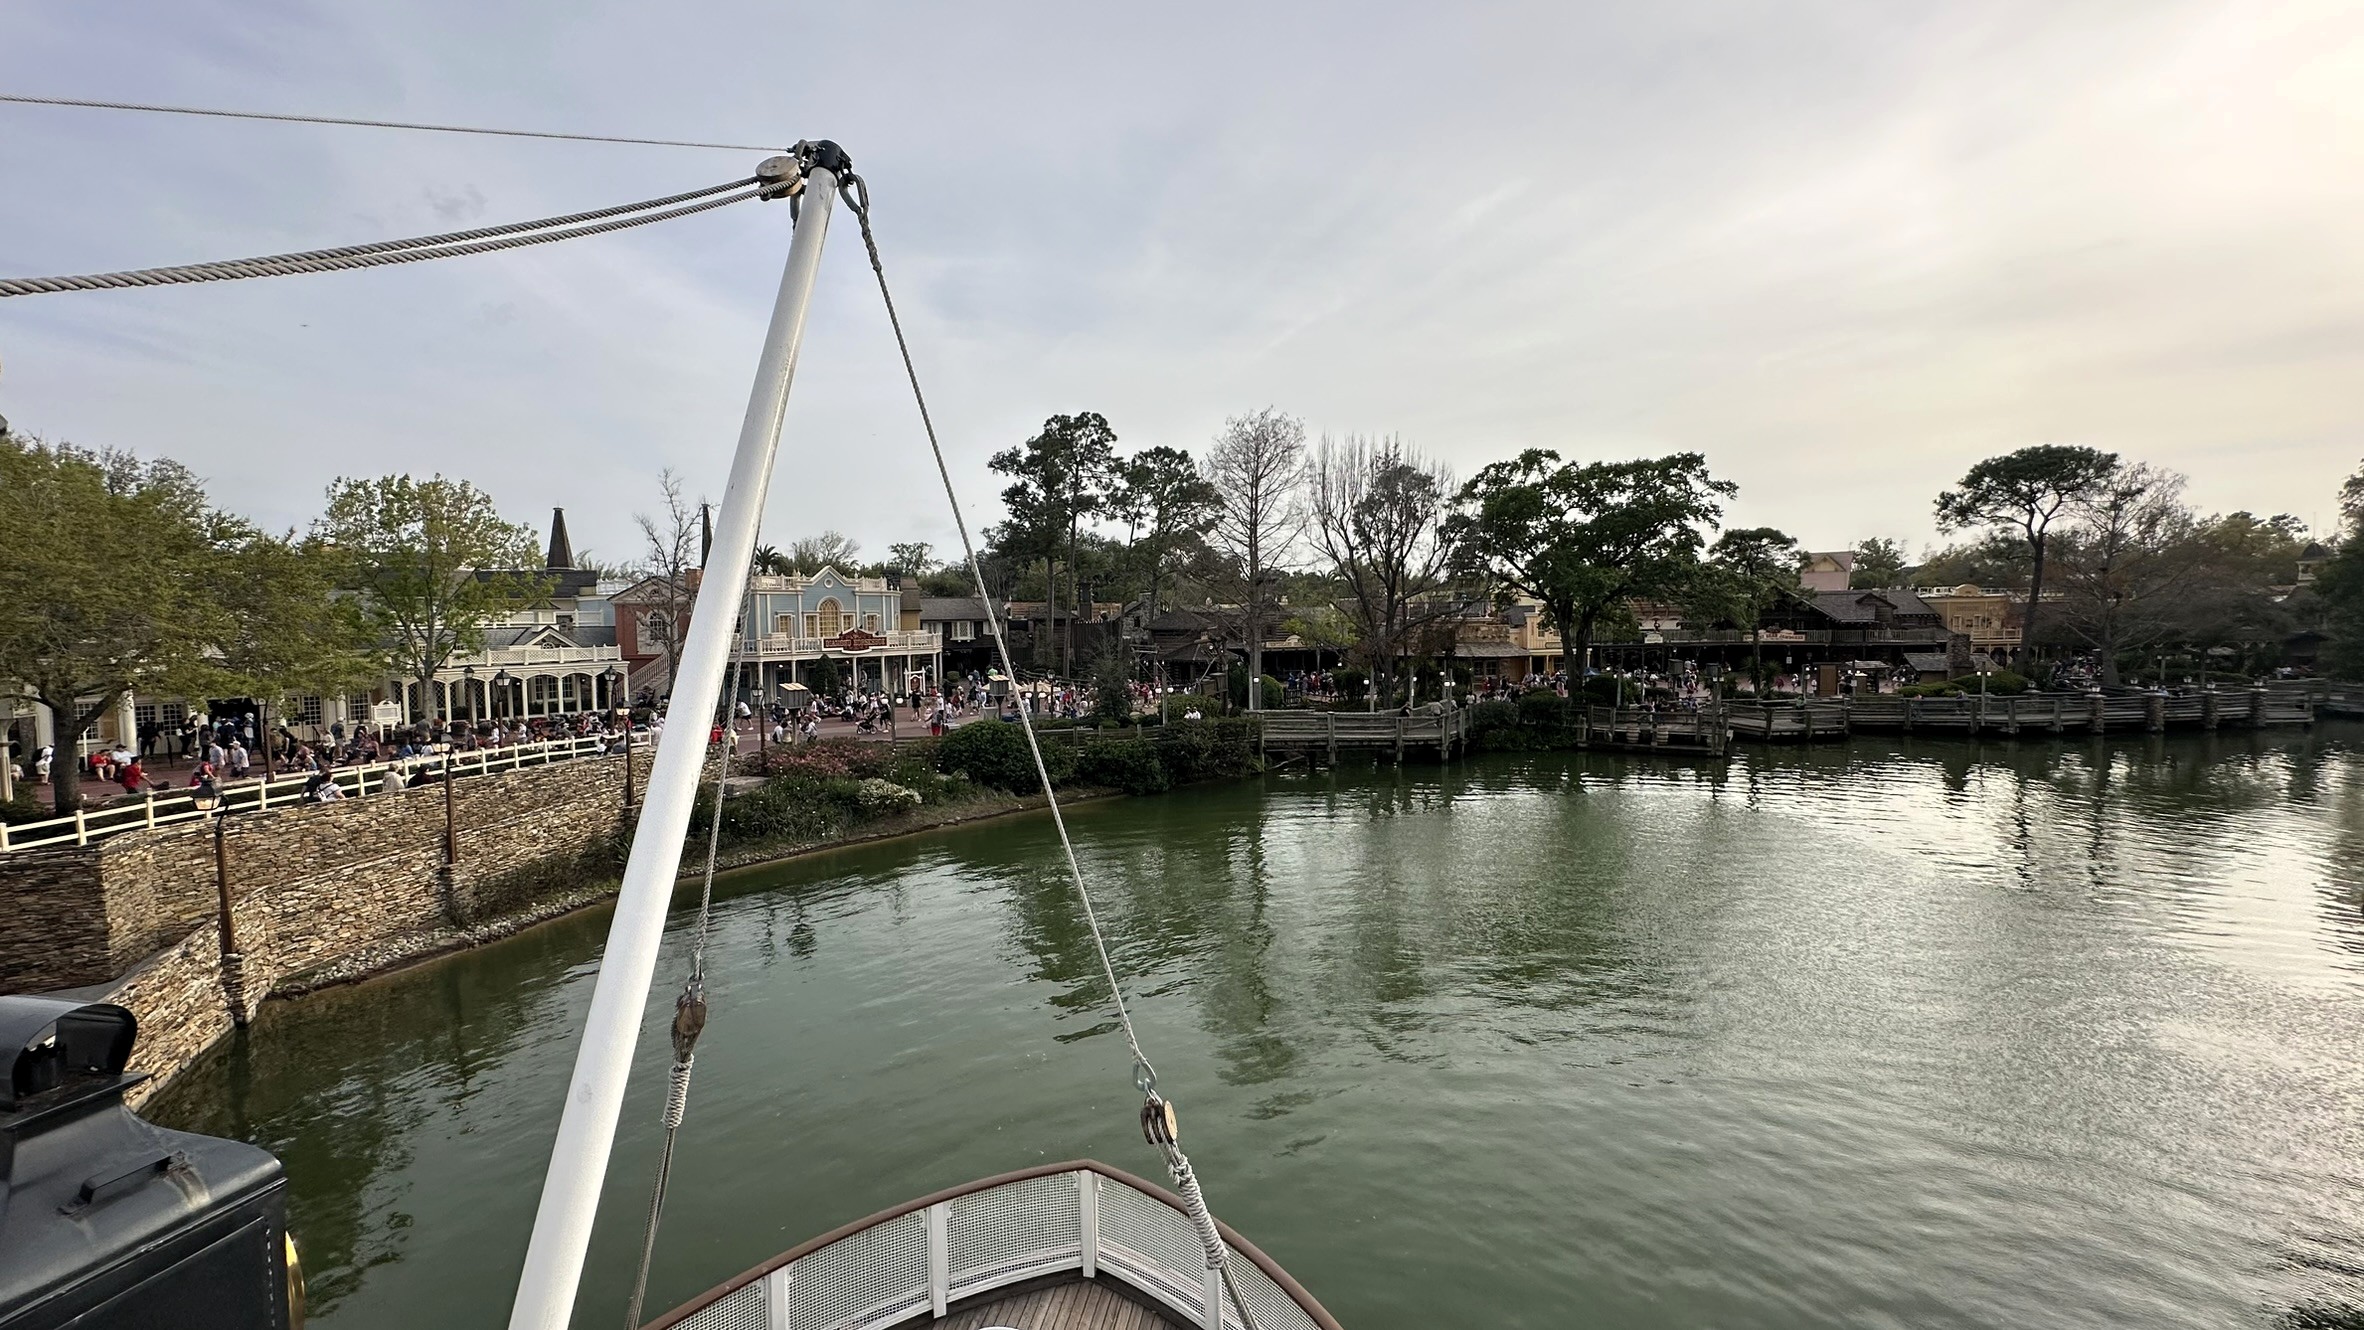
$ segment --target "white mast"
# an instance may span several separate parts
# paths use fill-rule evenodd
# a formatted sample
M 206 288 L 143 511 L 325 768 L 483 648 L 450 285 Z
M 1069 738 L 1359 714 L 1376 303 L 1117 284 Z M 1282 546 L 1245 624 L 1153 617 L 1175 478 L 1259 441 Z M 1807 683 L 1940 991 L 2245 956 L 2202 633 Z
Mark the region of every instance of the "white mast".
M 673 688 L 643 810 L 629 856 L 509 1322 L 511 1330 L 563 1330 L 569 1322 L 705 755 L 705 738 L 718 702 L 822 247 L 846 159 L 831 143 L 798 146 L 807 164 L 802 204 Z

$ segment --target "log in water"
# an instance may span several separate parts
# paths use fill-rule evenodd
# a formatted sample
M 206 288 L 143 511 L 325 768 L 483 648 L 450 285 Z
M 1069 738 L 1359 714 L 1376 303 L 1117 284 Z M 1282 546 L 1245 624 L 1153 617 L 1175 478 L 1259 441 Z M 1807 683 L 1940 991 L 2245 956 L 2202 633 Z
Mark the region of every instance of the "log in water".
M 1217 1210 L 1294 1271 L 1354 1330 L 1447 1326 L 2301 1326 L 2362 1324 L 2364 1301 L 2364 726 L 2015 745 L 1937 740 L 1739 753 L 1726 767 L 1562 755 L 1318 773 L 1078 808 L 1072 817 L 1160 1073 Z M 733 877 L 715 923 L 712 1006 L 649 1301 L 660 1308 L 833 1224 L 965 1178 L 1082 1154 L 1148 1173 L 1128 1072 L 1043 820 L 1035 816 L 815 857 Z M 286 1158 L 320 1327 L 502 1325 L 606 921 L 586 915 L 371 983 L 280 1004 L 169 1091 L 155 1116 L 258 1141 Z M 655 1149 L 670 988 L 655 993 L 576 1324 L 606 1328 L 620 1318 Z M 659 975 L 678 983 L 688 941 L 680 912 Z

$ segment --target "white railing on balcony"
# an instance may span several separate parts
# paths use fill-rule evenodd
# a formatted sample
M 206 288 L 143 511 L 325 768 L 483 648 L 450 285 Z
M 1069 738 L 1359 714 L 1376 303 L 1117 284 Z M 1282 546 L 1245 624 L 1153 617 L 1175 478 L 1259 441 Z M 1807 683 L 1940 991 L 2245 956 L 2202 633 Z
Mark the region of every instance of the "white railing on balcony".
M 511 647 L 489 648 L 479 652 L 453 657 L 437 675 L 439 681 L 454 678 L 461 667 L 473 665 L 480 671 L 511 666 L 588 665 L 614 666 L 624 662 L 620 648 L 612 646 L 584 647 Z
M 1105 1166 L 1085 1161 L 1003 1175 L 889 1210 L 774 1258 L 658 1319 L 650 1330 L 876 1330 L 924 1317 L 943 1317 L 949 1307 L 1011 1285 L 1072 1272 L 1083 1278 L 1112 1277 L 1152 1299 L 1183 1324 L 1219 1330 L 1242 1326 L 1189 1221 L 1170 1193 Z M 1336 1321 L 1262 1253 L 1226 1229 L 1237 1291 L 1262 1330 L 1338 1330 Z
M 752 640 L 757 657 L 763 659 L 818 658 L 826 654 L 845 656 L 849 654 L 824 647 L 829 639 L 783 634 L 767 634 Z M 915 653 L 931 654 L 938 649 L 939 642 L 934 634 L 922 631 L 898 631 L 872 634 L 881 639 L 880 644 L 863 652 L 851 654 L 856 658 Z
M 621 750 L 621 735 L 559 740 L 471 750 L 440 751 L 400 761 L 340 766 L 330 776 L 349 799 L 381 794 L 386 771 L 398 768 L 407 776 L 422 772 L 437 776 L 448 767 L 454 776 L 463 778 Z M 10 826 L 0 822 L 0 853 L 45 846 L 84 845 L 113 835 L 200 820 L 210 815 L 196 808 L 190 790 L 154 791 L 142 799 L 80 809 L 72 815 Z M 223 811 L 239 814 L 305 802 L 309 776 L 305 772 L 228 782 L 221 787 Z M 636 742 L 645 747 L 648 739 L 642 735 Z

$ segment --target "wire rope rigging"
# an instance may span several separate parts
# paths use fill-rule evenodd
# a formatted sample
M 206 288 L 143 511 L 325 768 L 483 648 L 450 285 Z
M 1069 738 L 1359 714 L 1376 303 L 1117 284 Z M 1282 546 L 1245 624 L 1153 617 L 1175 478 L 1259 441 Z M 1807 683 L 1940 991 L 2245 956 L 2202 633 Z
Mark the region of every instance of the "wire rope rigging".
M 1179 1123 L 1173 1103 L 1158 1094 L 1156 1072 L 1142 1046 L 1109 951 L 1104 932 L 1052 783 L 1028 707 L 1017 706 L 1018 719 L 1059 840 L 1074 890 L 1083 912 L 1120 1026 L 1134 1058 L 1134 1083 L 1145 1099 L 1140 1116 L 1145 1138 L 1161 1152 L 1202 1244 L 1210 1270 L 1220 1270 L 1227 1298 L 1245 1330 L 1258 1330 L 1257 1321 L 1239 1291 L 1229 1253 L 1190 1162 L 1179 1145 Z M 906 372 L 935 466 L 1005 675 L 1014 680 L 1019 677 L 979 560 L 886 278 L 873 231 L 866 181 L 849 171 L 844 180 L 844 203 L 856 218 Z
M 408 239 L 239 260 L 68 277 L 0 279 L 0 297 L 70 291 L 177 284 L 332 271 L 432 260 L 578 238 L 699 213 L 750 199 L 790 198 L 793 211 L 807 170 L 822 164 L 842 175 L 844 203 L 856 217 L 943 491 L 1004 672 L 1013 681 L 1019 676 L 979 559 L 888 283 L 874 234 L 867 186 L 833 143 L 801 143 L 789 154 L 766 159 L 752 176 L 668 197 L 535 221 Z M 1143 1047 L 1028 710 L 1021 704 L 1016 714 L 1122 1032 L 1133 1058 L 1133 1083 L 1144 1098 L 1139 1120 L 1145 1137 L 1162 1155 L 1202 1245 L 1243 1330 L 1260 1330 L 1240 1291 L 1229 1252 L 1180 1140 L 1175 1105 L 1160 1094 L 1154 1067 Z M 637 1323 L 668 1185 L 677 1134 L 684 1116 L 696 1045 L 707 1019 L 704 972 L 723 789 L 730 765 L 727 744 L 720 754 L 690 975 L 677 999 L 672 1035 L 675 1054 L 663 1117 L 664 1137 L 629 1314 Z M 743 658 L 743 641 L 728 651 L 730 690 L 720 699 L 728 716 Z M 769 424 L 774 441 L 787 388 L 783 376 Z M 0 95 L 0 101 L 79 105 L 111 105 Z M 383 123 L 384 127 L 486 132 L 449 127 Z M 382 123 L 255 115 L 246 118 L 296 119 L 326 123 Z M 185 110 L 124 104 L 122 109 Z M 725 721 L 724 734 L 735 739 L 735 725 Z
M 776 157 L 763 162 L 755 175 L 665 197 L 519 223 L 397 240 L 260 257 L 95 274 L 29 278 L 0 278 L 0 298 L 72 291 L 158 286 L 349 270 L 479 254 L 597 235 L 698 214 L 752 199 L 787 196 L 796 180 L 794 157 Z
M 358 118 L 200 108 L 105 100 L 9 94 L 0 94 L 0 102 L 26 105 L 109 110 L 290 123 L 375 128 L 473 135 L 632 145 L 765 152 L 781 152 L 779 145 L 757 145 L 468 126 Z

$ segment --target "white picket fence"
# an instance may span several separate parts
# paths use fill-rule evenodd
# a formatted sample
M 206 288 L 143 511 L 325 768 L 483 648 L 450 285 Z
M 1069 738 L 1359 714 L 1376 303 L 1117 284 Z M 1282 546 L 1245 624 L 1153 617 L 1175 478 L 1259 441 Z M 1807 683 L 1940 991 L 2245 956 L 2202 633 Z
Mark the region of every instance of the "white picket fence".
M 617 735 L 546 741 L 495 748 L 435 752 L 405 760 L 338 767 L 331 776 L 349 798 L 380 794 L 386 771 L 398 769 L 405 773 L 449 771 L 462 778 L 612 752 Z M 195 807 L 191 790 L 149 792 L 146 798 L 78 809 L 73 815 L 11 826 L 0 824 L 0 853 L 43 846 L 82 845 L 113 835 L 202 819 L 209 815 Z M 303 802 L 310 777 L 305 772 L 224 783 L 222 790 L 224 811 L 242 813 Z M 634 741 L 645 747 L 645 735 Z

